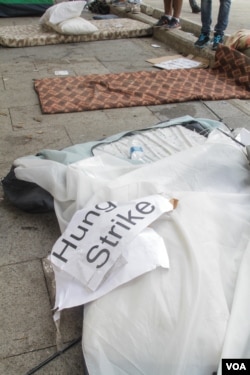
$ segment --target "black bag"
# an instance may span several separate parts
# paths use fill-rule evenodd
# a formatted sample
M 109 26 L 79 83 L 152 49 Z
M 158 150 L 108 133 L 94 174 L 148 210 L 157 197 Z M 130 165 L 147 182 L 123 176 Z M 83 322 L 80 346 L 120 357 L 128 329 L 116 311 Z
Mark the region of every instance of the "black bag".
M 51 194 L 36 184 L 17 179 L 14 172 L 14 167 L 12 166 L 9 172 L 6 177 L 2 179 L 1 183 L 3 188 L 5 198 L 16 207 L 27 212 L 32 213 L 45 213 L 49 212 L 54 211 L 54 200 Z

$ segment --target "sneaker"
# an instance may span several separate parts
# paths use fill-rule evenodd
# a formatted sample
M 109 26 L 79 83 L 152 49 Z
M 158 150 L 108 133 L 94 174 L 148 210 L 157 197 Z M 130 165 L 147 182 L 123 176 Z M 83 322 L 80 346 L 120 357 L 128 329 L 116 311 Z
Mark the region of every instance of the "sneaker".
M 209 35 L 208 33 L 201 33 L 199 37 L 195 43 L 194 44 L 195 46 L 199 48 L 203 48 L 208 44 L 209 40 L 210 40 Z
M 168 24 L 164 26 L 167 29 L 180 29 L 181 27 L 180 23 L 176 18 L 172 17 L 172 18 L 168 23 Z
M 154 26 L 155 27 L 162 27 L 168 25 L 169 21 L 170 22 L 167 16 L 163 15 Z
M 212 50 L 214 50 L 215 51 L 220 43 L 223 43 L 223 35 L 219 34 L 216 34 L 215 32 L 212 42 Z
M 134 3 L 133 5 L 132 3 L 131 11 L 133 14 L 137 14 L 140 13 L 140 5 L 138 3 Z

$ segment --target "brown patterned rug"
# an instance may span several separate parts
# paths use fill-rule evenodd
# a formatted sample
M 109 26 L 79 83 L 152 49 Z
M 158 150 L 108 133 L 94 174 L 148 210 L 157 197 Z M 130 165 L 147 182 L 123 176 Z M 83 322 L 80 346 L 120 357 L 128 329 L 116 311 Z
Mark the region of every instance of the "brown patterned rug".
M 226 46 L 220 45 L 216 52 L 214 69 L 190 69 L 143 71 L 129 73 L 109 74 L 101 75 L 97 74 L 82 76 L 73 76 L 35 80 L 35 89 L 39 96 L 42 112 L 49 114 L 58 113 L 77 112 L 91 110 L 140 106 L 156 105 L 197 100 L 223 100 L 235 98 L 242 99 L 250 99 L 250 58 L 241 53 Z

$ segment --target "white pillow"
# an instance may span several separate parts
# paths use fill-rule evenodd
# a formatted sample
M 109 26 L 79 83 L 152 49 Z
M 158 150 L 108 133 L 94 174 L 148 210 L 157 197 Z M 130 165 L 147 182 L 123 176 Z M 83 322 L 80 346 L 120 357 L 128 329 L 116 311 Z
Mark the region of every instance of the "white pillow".
M 71 19 L 71 18 L 80 16 L 86 3 L 86 1 L 66 1 L 68 2 L 64 2 L 57 4 L 56 4 L 48 8 L 38 22 L 43 25 L 44 24 L 49 26 L 54 25 L 66 20 Z
M 98 29 L 98 28 L 90 22 L 80 17 L 75 17 L 70 19 L 69 19 L 62 22 L 56 25 L 50 25 L 55 31 L 62 34 L 73 35 L 78 35 L 91 33 L 99 30 Z

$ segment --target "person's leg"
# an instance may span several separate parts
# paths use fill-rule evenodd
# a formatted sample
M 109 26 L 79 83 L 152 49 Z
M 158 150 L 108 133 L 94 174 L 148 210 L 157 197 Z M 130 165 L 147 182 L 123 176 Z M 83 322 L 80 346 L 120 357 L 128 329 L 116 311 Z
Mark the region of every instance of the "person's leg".
M 168 25 L 165 26 L 165 28 L 170 29 L 180 29 L 181 27 L 180 22 L 180 18 L 179 20 L 181 13 L 183 0 L 173 0 L 173 14 L 171 19 L 168 24 Z
M 172 16 L 173 10 L 173 4 L 174 0 L 164 0 L 164 9 L 165 15 L 170 16 Z
M 201 33 L 209 34 L 211 30 L 212 16 L 212 0 L 201 0 L 201 22 L 202 24 Z
M 195 43 L 194 43 L 196 47 L 200 48 L 204 48 L 208 43 L 210 40 L 209 36 L 211 27 L 212 19 L 212 0 L 201 0 L 201 21 L 202 25 L 201 29 L 201 33 L 199 37 Z
M 177 19 L 181 18 L 180 17 L 182 8 L 183 0 L 174 0 L 173 3 L 173 17 Z
M 161 17 L 154 26 L 155 27 L 166 27 L 169 23 L 172 17 L 173 7 L 173 0 L 164 0 L 164 15 L 162 16 Z
M 224 35 L 224 31 L 225 31 L 228 25 L 230 9 L 231 5 L 231 0 L 220 0 L 220 4 L 217 22 L 214 29 L 215 33 L 222 35 Z
M 231 0 L 220 0 L 220 4 L 218 16 L 217 20 L 217 24 L 215 25 L 214 32 L 214 36 L 212 42 L 212 50 L 216 50 L 219 44 L 223 43 L 224 35 L 224 31 L 226 30 L 228 23 L 229 19 L 229 15 L 231 3 Z

